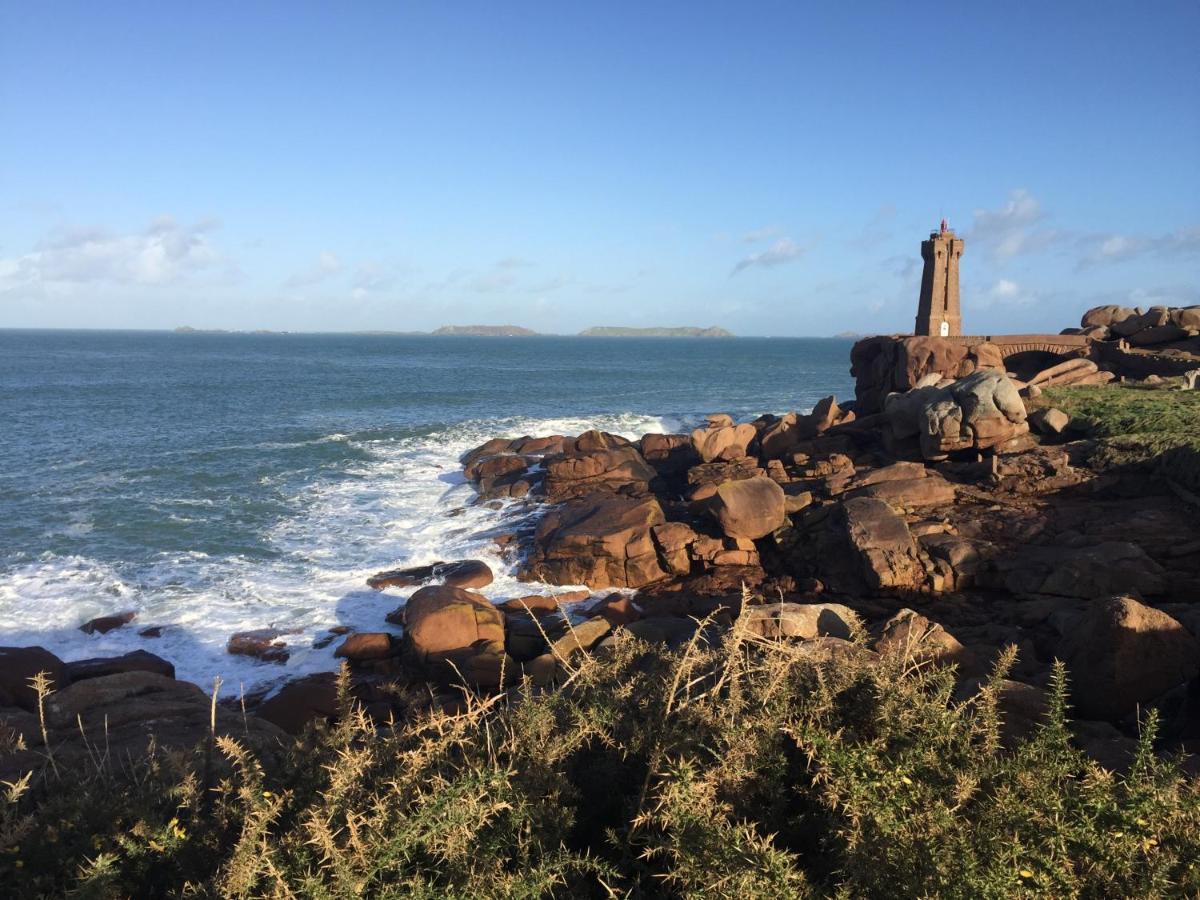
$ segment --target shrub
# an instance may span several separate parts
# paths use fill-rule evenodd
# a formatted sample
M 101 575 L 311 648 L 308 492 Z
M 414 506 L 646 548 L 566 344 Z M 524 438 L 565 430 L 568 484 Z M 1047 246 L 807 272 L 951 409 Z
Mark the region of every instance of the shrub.
M 1151 753 L 1155 722 L 1147 720 L 1136 761 L 1128 775 L 1103 771 L 1069 744 L 1066 681 L 1061 668 L 1055 674 L 1050 712 L 1031 738 L 1002 749 L 996 685 L 1014 656 L 1008 653 L 989 685 L 970 702 L 953 701 L 954 673 L 850 651 L 822 659 L 813 646 L 753 639 L 735 627 L 717 647 L 694 643 L 676 653 L 649 646 L 622 632 L 612 648 L 579 664 L 555 691 L 522 688 L 491 698 L 473 697 L 459 713 L 431 712 L 379 731 L 353 705 L 344 673 L 340 724 L 311 731 L 284 760 L 265 765 L 230 738 L 185 754 L 157 754 L 137 766 L 45 771 L 9 789 L 0 817 L 0 880 L 14 896 L 546 897 L 551 896 L 855 897 L 1150 896 L 1200 894 L 1200 793 L 1175 765 Z

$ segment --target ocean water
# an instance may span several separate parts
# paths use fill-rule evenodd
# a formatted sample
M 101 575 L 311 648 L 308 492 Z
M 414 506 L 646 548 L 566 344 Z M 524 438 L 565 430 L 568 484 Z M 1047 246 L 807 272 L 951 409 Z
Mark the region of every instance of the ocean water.
M 823 395 L 853 396 L 848 372 L 850 341 L 833 339 L 446 338 L 357 335 L 229 335 L 144 332 L 0 331 L 0 645 L 40 644 L 69 660 L 146 649 L 172 660 L 180 677 L 208 685 L 217 674 L 235 691 L 261 689 L 298 674 L 335 668 L 332 646 L 317 650 L 311 645 L 333 625 L 384 631 L 384 615 L 401 604 L 411 590 L 370 591 L 363 580 L 379 569 L 466 557 L 485 558 L 498 575 L 485 593 L 498 600 L 528 592 L 481 534 L 514 513 L 476 506 L 456 462 L 463 452 L 491 437 L 575 433 L 595 427 L 629 436 L 693 428 L 707 412 L 725 411 L 744 421 L 765 412 L 806 411 Z M 282 666 L 228 655 L 224 647 L 231 632 L 264 626 L 282 629 L 292 657 Z M 97 615 L 135 610 L 135 623 L 104 635 L 84 635 L 77 627 Z M 160 639 L 139 637 L 139 628 L 164 625 Z

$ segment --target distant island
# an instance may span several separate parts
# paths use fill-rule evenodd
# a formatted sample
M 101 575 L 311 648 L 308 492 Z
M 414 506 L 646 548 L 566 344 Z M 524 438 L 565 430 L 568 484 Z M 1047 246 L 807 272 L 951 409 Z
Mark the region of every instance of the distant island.
M 174 333 L 181 334 L 210 334 L 215 335 L 238 334 L 253 334 L 257 335 L 278 334 L 289 334 L 285 331 L 275 331 L 264 329 L 245 331 L 221 329 L 200 329 L 189 326 L 179 326 L 174 329 Z
M 732 333 L 722 328 L 716 327 L 701 328 L 697 327 L 656 327 L 642 328 L 607 326 L 597 326 L 580 331 L 579 336 L 592 337 L 689 337 L 722 338 L 735 337 Z
M 439 328 L 431 333 L 435 336 L 479 336 L 498 337 L 521 336 L 534 336 L 538 333 L 530 329 L 513 325 L 469 325 L 463 326 L 447 325 Z
M 379 330 L 344 332 L 350 334 L 378 336 L 443 336 L 466 337 L 507 337 L 552 336 L 519 326 L 506 324 L 502 325 L 444 325 L 431 332 L 417 331 L 391 331 Z M 730 331 L 717 327 L 649 327 L 645 328 L 614 326 L 594 326 L 581 331 L 575 336 L 590 337 L 634 337 L 729 338 L 736 337 Z M 298 333 L 263 329 L 250 331 L 221 329 L 202 329 L 184 325 L 173 329 L 176 334 L 203 335 L 285 335 Z
M 860 339 L 869 336 L 868 334 L 851 331 L 843 331 L 832 336 L 832 337 L 842 339 Z

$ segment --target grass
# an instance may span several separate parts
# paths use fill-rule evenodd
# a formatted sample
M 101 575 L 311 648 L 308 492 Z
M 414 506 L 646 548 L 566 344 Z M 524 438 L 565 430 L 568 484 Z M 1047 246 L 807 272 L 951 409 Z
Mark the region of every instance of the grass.
M 951 897 L 1200 895 L 1200 787 L 1151 751 L 1156 722 L 1147 719 L 1133 768 L 1125 776 L 1100 769 L 1069 744 L 1067 679 L 1057 670 L 1045 721 L 1015 747 L 1001 747 L 998 686 L 1016 652 L 1007 653 L 991 681 L 972 702 L 953 701 L 954 674 L 901 659 L 813 659 L 794 644 L 753 639 L 735 627 L 721 646 L 666 652 L 621 633 L 613 649 L 598 657 L 578 655 L 568 681 L 552 692 L 523 688 L 493 698 L 470 697 L 465 712 L 424 714 L 379 732 L 355 709 L 343 674 L 339 724 L 311 731 L 285 761 L 265 765 L 231 738 L 189 753 L 161 754 L 142 765 L 40 773 L 0 792 L 0 879 L 8 896 L 387 897 Z
M 1095 468 L 1106 469 L 1129 467 L 1147 468 L 1166 476 L 1192 491 L 1200 491 L 1200 392 L 1149 388 L 1136 384 L 1048 388 L 1034 404 L 1059 408 L 1072 418 L 1072 427 L 1097 440 L 1097 448 L 1089 461 Z

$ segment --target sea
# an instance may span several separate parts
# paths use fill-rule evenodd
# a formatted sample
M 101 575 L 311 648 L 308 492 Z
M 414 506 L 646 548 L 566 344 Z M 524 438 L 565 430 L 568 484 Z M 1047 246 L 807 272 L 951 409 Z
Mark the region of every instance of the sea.
M 579 433 L 594 427 L 626 436 L 690 430 L 715 411 L 746 421 L 766 412 L 807 411 L 826 394 L 850 399 L 849 340 L 776 338 L 696 339 L 544 337 L 489 338 L 329 334 L 269 334 L 0 330 L 0 646 L 40 645 L 69 660 L 147 650 L 174 662 L 178 677 L 209 687 L 219 675 L 229 691 L 265 691 L 293 676 L 336 668 L 328 629 L 389 630 L 383 616 L 403 603 L 410 590 L 371 591 L 364 579 L 382 569 L 464 558 L 485 559 L 498 577 L 484 592 L 495 601 L 528 593 L 486 535 L 516 511 L 478 506 L 457 462 L 465 451 L 493 437 Z M 225 644 L 234 632 L 269 627 L 281 631 L 291 656 L 283 665 L 229 655 Z M 78 627 L 96 616 L 136 612 L 135 622 L 105 634 L 85 635 Z M 150 625 L 163 628 L 159 638 L 138 635 Z

